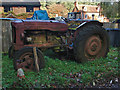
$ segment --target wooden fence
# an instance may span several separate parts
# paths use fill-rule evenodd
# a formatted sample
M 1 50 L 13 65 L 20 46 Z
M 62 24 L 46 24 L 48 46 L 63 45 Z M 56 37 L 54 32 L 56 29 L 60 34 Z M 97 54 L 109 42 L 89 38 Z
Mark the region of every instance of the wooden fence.
M 4 52 L 8 52 L 9 47 L 11 46 L 12 38 L 12 32 L 11 21 L 9 20 L 0 20 L 0 23 L 2 23 L 2 51 Z M 106 23 L 104 23 L 103 27 L 106 28 L 120 28 L 120 24 Z
M 12 38 L 12 32 L 11 21 L 9 20 L 0 20 L 0 23 L 2 23 L 2 35 L 1 33 L 2 37 L 2 52 L 8 52 L 9 47 L 11 46 Z

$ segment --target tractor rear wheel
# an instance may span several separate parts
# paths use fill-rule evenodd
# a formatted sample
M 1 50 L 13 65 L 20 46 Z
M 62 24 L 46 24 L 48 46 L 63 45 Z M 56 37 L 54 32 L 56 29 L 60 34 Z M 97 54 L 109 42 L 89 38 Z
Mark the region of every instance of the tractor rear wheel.
M 35 57 L 34 59 L 33 48 L 31 47 L 26 47 L 21 49 L 15 53 L 14 63 L 14 67 L 16 71 L 17 69 L 21 68 L 25 71 L 37 71 L 37 70 L 35 66 L 35 59 L 34 61 Z M 36 49 L 37 54 L 38 58 L 38 61 L 39 69 L 44 68 L 45 64 L 44 56 L 43 56 L 42 52 L 38 49 Z
M 74 54 L 77 62 L 91 61 L 95 59 L 96 58 L 105 57 L 107 54 L 109 50 L 109 39 L 106 31 L 101 26 L 95 25 L 87 25 L 83 27 L 82 27 L 80 31 L 77 33 L 74 43 Z

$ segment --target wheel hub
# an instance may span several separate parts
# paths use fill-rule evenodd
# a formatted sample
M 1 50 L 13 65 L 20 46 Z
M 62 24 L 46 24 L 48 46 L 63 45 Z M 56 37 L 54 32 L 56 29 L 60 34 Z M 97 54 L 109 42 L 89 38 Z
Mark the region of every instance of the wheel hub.
M 34 64 L 33 66 L 34 62 L 34 59 L 33 54 L 29 52 L 30 53 L 26 53 L 24 54 L 19 58 L 19 62 L 15 63 L 18 65 L 16 65 L 18 70 L 20 68 L 24 69 L 24 71 L 30 71 L 28 70 L 32 71 L 34 68 Z
M 88 56 L 93 56 L 97 55 L 100 51 L 102 47 L 101 40 L 100 38 L 96 36 L 93 36 L 89 38 L 86 43 L 85 48 L 85 53 L 88 55 L 86 56 L 90 55 Z

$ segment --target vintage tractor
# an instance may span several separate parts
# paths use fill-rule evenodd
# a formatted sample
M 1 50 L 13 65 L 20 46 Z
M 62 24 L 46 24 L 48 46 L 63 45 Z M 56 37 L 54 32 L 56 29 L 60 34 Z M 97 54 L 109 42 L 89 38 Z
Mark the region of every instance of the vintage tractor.
M 43 50 L 51 48 L 55 52 L 63 52 L 63 53 L 67 51 L 69 53 L 74 54 L 75 58 L 76 61 L 79 62 L 91 61 L 95 59 L 96 58 L 104 57 L 107 55 L 109 48 L 109 42 L 107 33 L 103 27 L 102 26 L 103 24 L 97 21 L 91 20 L 83 20 L 67 19 L 59 21 L 57 20 L 52 20 L 48 19 L 50 20 L 23 20 L 13 21 L 12 24 L 12 36 L 13 42 L 12 40 L 12 45 L 9 50 L 9 57 L 14 57 L 14 66 L 16 70 L 19 68 L 23 68 L 25 71 L 30 70 L 35 70 L 35 57 L 33 49 L 33 47 L 37 47 L 36 49 L 38 60 L 39 69 L 43 68 L 45 63 L 43 54 L 42 53 Z

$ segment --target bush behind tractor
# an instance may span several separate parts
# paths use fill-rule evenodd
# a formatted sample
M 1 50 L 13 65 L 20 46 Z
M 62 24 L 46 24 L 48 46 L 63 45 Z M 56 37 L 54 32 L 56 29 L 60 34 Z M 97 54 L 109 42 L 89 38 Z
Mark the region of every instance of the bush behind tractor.
M 37 57 L 37 63 L 39 67 L 39 69 L 43 68 L 45 65 L 44 54 L 43 56 L 42 51 L 51 48 L 54 52 L 58 53 L 59 52 L 63 52 L 63 53 L 67 51 L 69 53 L 74 54 L 76 63 L 77 62 L 93 61 L 95 58 L 105 57 L 107 55 L 109 48 L 109 42 L 107 33 L 103 27 L 102 26 L 103 24 L 97 21 L 93 20 L 79 20 L 71 19 L 67 18 L 69 19 L 59 20 L 50 20 L 52 19 L 46 20 L 40 20 L 34 19 L 13 21 L 11 24 L 12 24 L 12 45 L 9 50 L 9 56 L 10 58 L 14 57 L 14 66 L 17 71 L 18 68 L 22 68 L 26 71 L 32 70 L 35 71 L 36 69 L 36 65 L 35 56 L 33 48 L 36 47 Z

